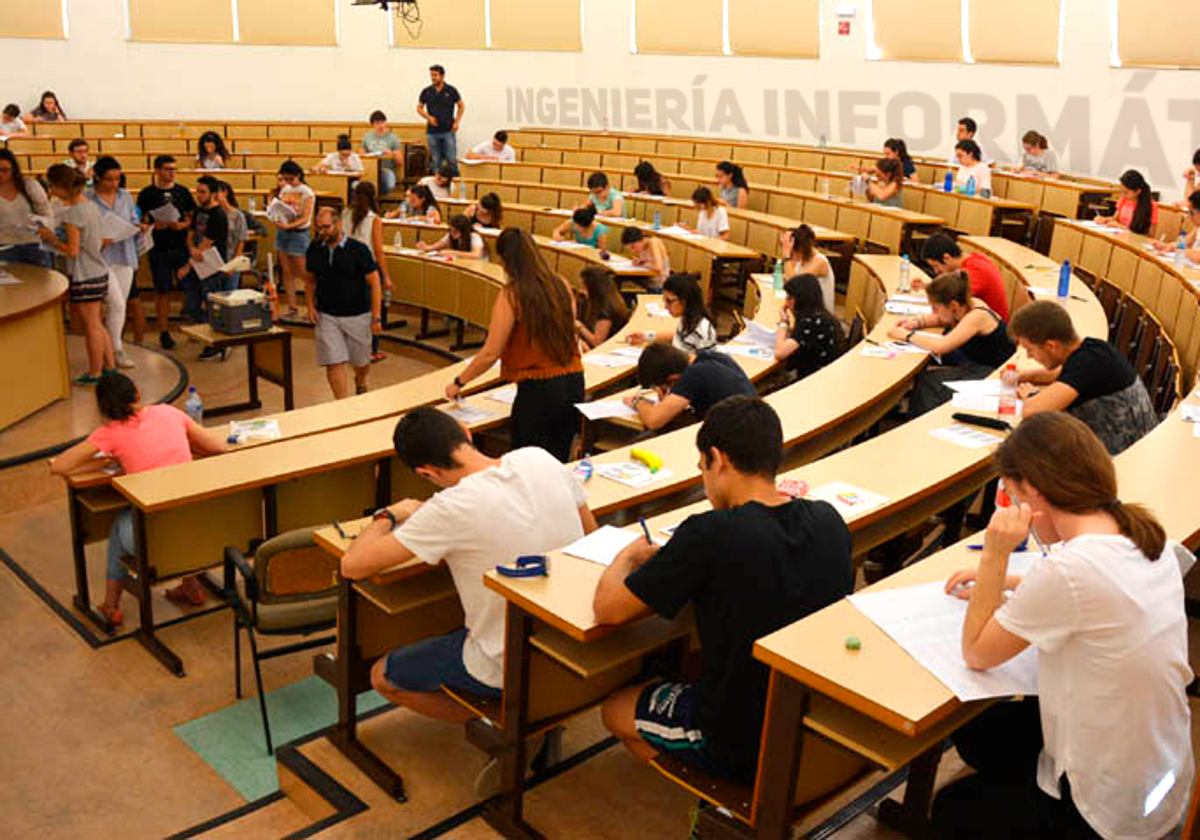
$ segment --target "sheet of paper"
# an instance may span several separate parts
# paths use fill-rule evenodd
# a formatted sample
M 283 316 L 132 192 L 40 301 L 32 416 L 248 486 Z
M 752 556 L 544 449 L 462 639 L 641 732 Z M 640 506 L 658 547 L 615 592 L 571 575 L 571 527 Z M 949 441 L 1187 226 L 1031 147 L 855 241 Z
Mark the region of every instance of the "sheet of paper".
M 889 300 L 901 303 L 906 303 L 928 306 L 928 299 L 926 295 L 921 293 L 895 293 L 890 296 Z
M 201 280 L 205 279 L 221 271 L 224 261 L 214 246 L 211 246 L 202 253 L 200 259 L 193 259 L 189 262 L 197 275 Z
M 100 234 L 102 240 L 106 239 L 116 243 L 138 235 L 140 231 L 139 227 L 123 219 L 113 212 L 104 211 L 100 215 Z
M 559 241 L 553 241 L 552 243 L 554 247 L 570 249 L 581 249 L 591 247 L 585 244 L 577 242 L 573 240 L 563 240 Z
M 980 394 L 955 392 L 952 397 L 952 405 L 956 408 L 968 411 L 973 411 L 994 413 L 999 411 L 999 397 Z
M 153 249 L 153 236 L 147 233 L 148 234 L 140 234 L 137 238 L 137 252 L 139 257 L 140 257 Z
M 727 355 L 758 359 L 758 360 L 773 361 L 774 357 L 773 351 L 755 344 L 747 344 L 739 342 L 730 342 L 725 344 L 721 344 L 716 347 L 717 351 Z
M 1190 422 L 1200 422 L 1200 405 L 1188 404 L 1184 404 L 1181 409 L 1181 415 L 1183 420 Z
M 601 400 L 592 402 L 576 403 L 575 407 L 590 421 L 615 418 L 637 419 L 637 412 L 620 400 Z
M 172 203 L 167 203 L 150 212 L 152 219 L 156 222 L 167 224 L 178 222 L 181 217 L 177 208 Z
M 631 360 L 631 362 L 635 362 L 640 358 L 643 348 L 639 346 L 630 346 L 626 345 L 610 349 L 606 351 L 608 355 L 623 357 Z
M 613 481 L 635 488 L 640 488 L 661 480 L 672 477 L 673 473 L 669 469 L 661 468 L 656 472 L 652 473 L 648 467 L 640 462 L 619 462 L 617 463 L 596 465 L 596 474 Z
M 563 553 L 606 566 L 610 565 L 618 553 L 641 535 L 639 531 L 626 530 L 608 525 L 605 525 L 562 549 Z
M 742 333 L 737 336 L 738 340 L 755 344 L 759 346 L 773 350 L 775 343 L 775 331 L 754 321 L 747 321 L 745 328 Z
M 1057 297 L 1057 286 L 1028 286 L 1027 291 L 1035 297 L 1040 298 L 1053 298 Z
M 660 233 L 669 235 L 680 238 L 695 240 L 705 238 L 700 234 L 683 228 L 676 224 L 665 228 L 661 229 Z
M 896 353 L 906 353 L 931 355 L 930 352 L 914 344 L 904 341 L 890 341 L 885 345 Z
M 282 201 L 278 198 L 274 198 L 269 204 L 266 209 L 267 218 L 276 223 L 294 221 L 297 215 L 295 210 L 290 206 Z
M 230 421 L 229 437 L 236 437 L 239 443 L 255 440 L 273 440 L 280 439 L 281 433 L 278 421 L 274 419 L 257 419 L 259 420 Z
M 861 354 L 868 357 L 890 359 L 898 358 L 899 352 L 887 346 L 879 346 L 863 342 L 861 346 Z
M 627 357 L 608 353 L 599 353 L 593 352 L 582 357 L 585 363 L 599 366 L 615 368 L 621 368 L 628 367 L 636 362 Z
M 887 496 L 840 481 L 809 490 L 805 497 L 809 500 L 822 500 L 832 505 L 843 519 L 848 522 L 890 501 Z
M 668 318 L 672 317 L 670 313 L 664 305 L 657 303 L 650 303 L 646 305 L 646 311 L 649 316 L 659 318 Z
M 889 300 L 885 304 L 885 311 L 891 314 L 898 315 L 907 315 L 930 314 L 932 311 L 932 307 L 926 304 L 905 303 Z
M 440 405 L 439 408 L 462 423 L 468 425 L 484 421 L 495 416 L 493 413 L 464 403 L 459 404 L 447 405 Z
M 960 446 L 970 449 L 979 449 L 998 444 L 1003 440 L 998 436 L 963 424 L 952 424 L 952 425 L 929 430 L 929 434 Z
M 1004 385 L 1000 378 L 990 378 L 992 379 L 950 381 L 943 384 L 950 389 L 959 393 L 981 396 L 994 396 L 998 397 L 1004 393 Z
M 514 386 L 509 386 L 485 393 L 484 396 L 489 399 L 503 404 L 512 405 L 515 401 L 517 388 Z
M 964 702 L 989 698 L 1037 694 L 1037 651 L 1032 646 L 999 667 L 980 672 L 971 670 L 962 660 L 961 637 L 968 601 L 944 593 L 942 581 L 935 581 L 924 585 L 849 595 L 850 602 Z M 1012 555 L 1009 566 L 1011 572 L 1021 574 L 1027 571 L 1034 555 L 1027 553 Z

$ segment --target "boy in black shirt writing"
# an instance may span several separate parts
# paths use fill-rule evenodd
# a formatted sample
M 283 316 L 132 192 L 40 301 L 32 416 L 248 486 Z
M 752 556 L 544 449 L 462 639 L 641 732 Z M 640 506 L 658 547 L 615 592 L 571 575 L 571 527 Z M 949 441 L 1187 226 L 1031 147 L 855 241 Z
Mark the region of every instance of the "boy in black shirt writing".
M 751 657 L 754 641 L 840 599 L 853 589 L 850 531 L 828 503 L 791 499 L 776 490 L 775 476 L 782 459 L 782 429 L 774 409 L 757 397 L 736 396 L 713 406 L 697 435 L 701 474 L 713 511 L 692 516 L 679 525 L 669 542 L 661 550 L 639 538 L 618 555 L 599 580 L 594 599 L 595 616 L 600 623 L 621 624 L 652 612 L 673 618 L 687 603 L 693 602 L 705 668 L 698 682 L 690 684 L 656 680 L 620 690 L 604 701 L 603 722 L 638 758 L 647 761 L 665 751 L 711 774 L 750 784 L 755 775 L 767 693 L 768 668 Z

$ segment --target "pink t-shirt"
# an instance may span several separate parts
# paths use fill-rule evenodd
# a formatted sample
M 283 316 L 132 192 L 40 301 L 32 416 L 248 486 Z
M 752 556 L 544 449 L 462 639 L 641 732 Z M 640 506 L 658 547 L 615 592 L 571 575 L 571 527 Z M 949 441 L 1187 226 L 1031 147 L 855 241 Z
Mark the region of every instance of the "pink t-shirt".
M 141 408 L 136 415 L 125 421 L 107 423 L 96 430 L 88 438 L 88 442 L 116 459 L 127 475 L 165 466 L 192 461 L 192 456 L 187 435 L 187 429 L 190 417 L 178 409 L 166 404 L 157 404 Z
M 1116 217 L 1118 222 L 1124 227 L 1128 228 L 1131 224 L 1136 207 L 1137 201 L 1123 197 L 1118 203 L 1116 210 Z M 1151 226 L 1158 224 L 1158 211 L 1157 202 L 1152 202 L 1152 209 Z

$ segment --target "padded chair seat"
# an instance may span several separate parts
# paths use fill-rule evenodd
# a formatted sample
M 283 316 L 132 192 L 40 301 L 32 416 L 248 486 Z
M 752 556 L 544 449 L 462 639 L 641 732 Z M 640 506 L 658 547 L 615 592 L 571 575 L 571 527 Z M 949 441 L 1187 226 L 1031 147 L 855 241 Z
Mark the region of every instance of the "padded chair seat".
M 257 608 L 257 623 L 254 629 L 263 633 L 282 633 L 300 628 L 325 622 L 332 624 L 336 622 L 337 612 L 337 595 L 285 603 L 264 603 L 260 601 Z M 244 580 L 239 576 L 237 582 L 240 597 L 243 603 L 250 605 L 245 592 Z

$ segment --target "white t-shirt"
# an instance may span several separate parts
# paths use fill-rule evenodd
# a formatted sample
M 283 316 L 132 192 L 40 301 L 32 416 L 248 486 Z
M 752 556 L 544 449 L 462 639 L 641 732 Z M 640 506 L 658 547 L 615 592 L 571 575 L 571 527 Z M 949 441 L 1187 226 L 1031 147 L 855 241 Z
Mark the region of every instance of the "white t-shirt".
M 30 215 L 51 216 L 53 212 L 50 202 L 39 182 L 28 176 L 24 181 L 26 196 L 19 191 L 11 201 L 0 196 L 0 248 L 21 244 L 36 244 L 42 241 L 30 221 Z
M 438 492 L 392 534 L 420 560 L 431 565 L 446 560 L 463 606 L 468 635 L 463 648 L 463 664 L 472 677 L 489 686 L 502 688 L 506 600 L 483 585 L 483 574 L 501 564 L 512 564 L 518 556 L 545 553 L 569 544 L 584 534 L 577 509 L 588 501 L 586 491 L 566 466 L 540 448 L 526 447 L 504 454 L 499 465 L 468 476 L 454 486 Z
M 27 131 L 27 126 L 19 116 L 14 118 L 9 122 L 0 122 L 0 137 L 5 137 L 20 133 Z
M 341 220 L 342 230 L 345 235 L 360 242 L 373 251 L 374 246 L 373 239 L 373 230 L 374 220 L 379 216 L 373 211 L 369 211 L 355 228 L 353 224 L 352 211 L 348 208 L 343 211 Z
M 501 152 L 496 152 L 493 145 L 493 141 L 489 139 L 473 147 L 471 151 L 473 154 L 486 159 L 504 162 L 513 162 L 517 159 L 515 149 L 506 143 Z
M 693 353 L 714 347 L 717 343 L 717 335 L 714 325 L 706 318 L 702 318 L 691 332 L 683 333 L 684 326 L 681 320 L 674 334 L 672 341 L 673 346 L 688 353 Z
M 1189 801 L 1193 777 L 1190 718 L 1185 689 L 1193 677 L 1188 658 L 1188 636 L 1181 569 L 1170 544 L 1161 558 L 1150 563 L 1125 536 L 1085 535 L 1066 542 L 1045 559 L 1034 563 L 1008 602 L 994 614 L 999 625 L 1038 648 L 1038 679 L 1044 747 L 1039 759 L 1038 786 L 1048 795 L 1059 799 L 1059 778 L 1066 773 L 1075 807 L 1095 831 L 1107 838 L 1158 840 L 1179 822 Z
M 977 196 L 983 189 L 992 190 L 991 169 L 986 163 L 981 162 L 970 167 L 959 166 L 956 173 L 955 182 L 956 187 L 965 187 L 971 177 L 975 178 Z
M 446 186 L 442 186 L 438 184 L 434 175 L 430 175 L 422 178 L 418 181 L 418 185 L 423 185 L 429 188 L 434 197 L 440 200 L 451 198 L 451 189 L 453 182 Z
M 798 264 L 789 271 L 785 279 L 801 274 L 810 273 L 816 277 L 821 288 L 824 306 L 830 314 L 835 314 L 835 280 L 833 270 L 826 256 L 818 252 L 814 254 L 813 261 L 807 266 L 799 265 L 799 261 L 794 261 Z
M 307 201 L 312 212 L 310 215 L 310 224 L 312 216 L 315 212 L 315 194 L 311 188 L 306 184 L 302 182 L 295 185 L 284 184 L 280 189 L 279 196 L 281 197 L 291 194 L 297 194 L 301 195 L 300 204 L 302 208 Z M 297 230 L 309 230 L 309 225 L 294 229 Z
M 321 166 L 325 167 L 329 172 L 348 173 L 360 173 L 364 171 L 364 166 L 361 159 L 357 154 L 352 152 L 345 160 L 339 153 L 335 151 L 326 155 L 321 162 Z
M 697 230 L 701 235 L 712 238 L 719 238 L 720 234 L 730 230 L 728 215 L 726 207 L 718 205 L 710 212 L 702 209 L 698 215 Z

